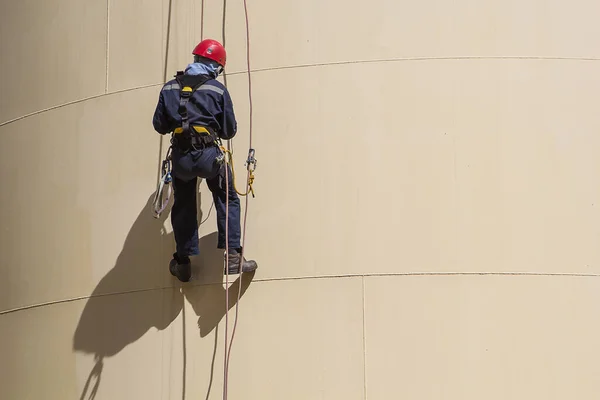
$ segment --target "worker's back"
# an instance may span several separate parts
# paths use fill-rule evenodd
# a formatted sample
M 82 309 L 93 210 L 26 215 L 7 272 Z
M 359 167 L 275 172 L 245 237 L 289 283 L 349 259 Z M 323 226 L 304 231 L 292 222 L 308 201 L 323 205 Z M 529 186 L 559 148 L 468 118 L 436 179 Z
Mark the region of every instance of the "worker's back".
M 237 124 L 230 95 L 226 87 L 219 81 L 205 75 L 185 75 L 185 79 L 195 80 L 199 83 L 206 80 L 201 86 L 197 87 L 186 105 L 188 118 L 190 126 L 197 125 L 209 128 L 223 139 L 229 139 L 236 135 Z M 180 97 L 181 86 L 176 79 L 172 79 L 164 85 L 161 91 L 158 104 L 153 119 L 153 124 L 156 131 L 162 134 L 168 133 L 181 126 L 181 117 L 179 111 L 181 96 Z

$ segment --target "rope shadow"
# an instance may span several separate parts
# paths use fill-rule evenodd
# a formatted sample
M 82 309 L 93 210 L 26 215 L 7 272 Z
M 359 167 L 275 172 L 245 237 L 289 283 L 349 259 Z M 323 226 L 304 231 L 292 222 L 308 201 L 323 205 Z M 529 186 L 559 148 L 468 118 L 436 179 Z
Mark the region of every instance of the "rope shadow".
M 213 353 L 211 359 L 209 382 L 205 399 L 209 399 L 212 390 L 218 343 L 219 324 L 225 316 L 227 304 L 226 297 L 228 298 L 229 307 L 227 311 L 231 311 L 236 306 L 239 292 L 241 299 L 248 289 L 254 278 L 254 273 L 244 273 L 232 282 L 230 281 L 229 291 L 225 289 L 223 282 L 224 266 L 224 252 L 216 248 L 218 234 L 215 232 L 203 237 L 200 241 L 201 254 L 195 258 L 192 258 L 192 282 L 199 282 L 191 286 L 186 286 L 183 290 L 183 294 L 198 318 L 197 322 L 200 338 L 206 338 L 214 329 L 214 336 Z
M 202 339 L 210 334 L 224 317 L 226 312 L 226 297 L 227 292 L 224 286 L 224 254 L 222 250 L 216 249 L 217 233 L 215 232 L 203 237 L 200 242 L 201 254 L 196 260 L 192 259 L 192 279 L 201 283 L 190 287 L 186 287 L 183 292 L 185 297 L 198 317 L 197 323 Z M 228 294 L 229 312 L 236 305 L 241 284 L 240 300 L 248 289 L 254 278 L 254 272 L 230 276 L 230 284 Z M 233 276 L 238 276 L 235 280 L 231 281 Z

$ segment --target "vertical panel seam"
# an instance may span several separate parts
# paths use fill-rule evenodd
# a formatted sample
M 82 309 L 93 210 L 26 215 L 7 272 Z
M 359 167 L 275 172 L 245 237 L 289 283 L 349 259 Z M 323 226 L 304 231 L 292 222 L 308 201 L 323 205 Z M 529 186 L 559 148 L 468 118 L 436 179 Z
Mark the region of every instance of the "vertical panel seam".
M 365 277 L 363 274 L 362 279 L 362 310 L 363 340 L 363 385 L 364 383 L 363 390 L 363 396 L 365 400 L 367 400 L 367 362 L 366 339 L 366 322 L 365 311 L 366 307 L 365 290 Z
M 204 0 L 201 0 L 201 29 L 200 36 L 201 40 L 204 40 L 204 27 L 205 5 Z
M 108 93 L 109 85 L 109 44 L 110 36 L 109 32 L 110 28 L 110 0 L 107 0 L 106 9 L 107 22 L 106 29 L 106 49 L 105 47 L 106 55 L 106 63 L 105 84 L 105 93 Z

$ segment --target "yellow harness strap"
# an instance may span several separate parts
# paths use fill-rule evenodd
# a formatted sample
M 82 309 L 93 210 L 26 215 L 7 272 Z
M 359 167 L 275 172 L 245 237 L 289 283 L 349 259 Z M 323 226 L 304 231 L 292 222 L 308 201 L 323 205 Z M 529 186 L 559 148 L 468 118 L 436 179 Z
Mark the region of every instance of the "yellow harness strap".
M 210 135 L 210 132 L 204 127 L 195 125 L 191 127 L 198 133 L 201 134 L 205 134 Z M 181 127 L 179 127 L 174 130 L 174 134 L 180 134 L 183 132 L 183 128 Z

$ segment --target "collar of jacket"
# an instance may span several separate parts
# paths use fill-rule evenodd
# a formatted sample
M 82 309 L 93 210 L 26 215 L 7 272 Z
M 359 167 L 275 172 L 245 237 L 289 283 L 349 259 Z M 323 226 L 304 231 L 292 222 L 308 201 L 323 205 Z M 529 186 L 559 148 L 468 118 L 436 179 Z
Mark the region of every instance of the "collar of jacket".
M 218 67 L 219 67 L 217 63 L 191 63 L 186 67 L 185 72 L 186 75 L 208 75 L 216 79 L 218 75 Z

